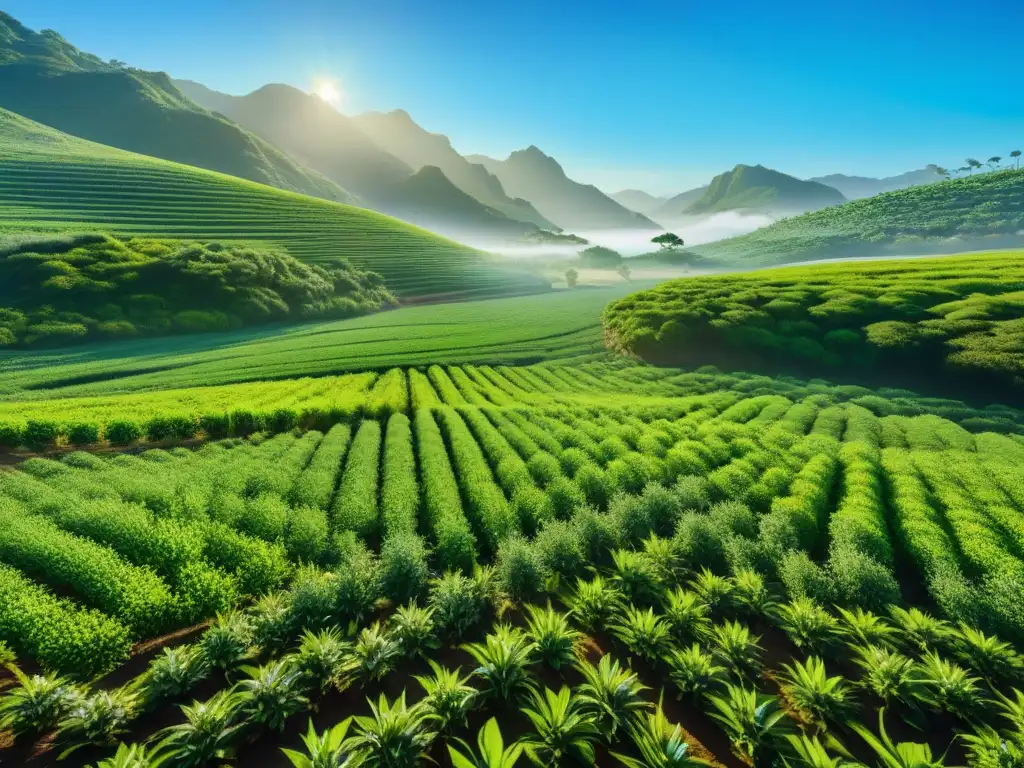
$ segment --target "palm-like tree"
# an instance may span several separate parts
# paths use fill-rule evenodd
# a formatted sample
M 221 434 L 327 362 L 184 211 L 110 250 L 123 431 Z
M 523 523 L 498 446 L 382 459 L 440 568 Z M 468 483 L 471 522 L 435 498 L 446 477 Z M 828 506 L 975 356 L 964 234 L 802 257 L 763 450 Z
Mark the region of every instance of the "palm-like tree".
M 641 759 L 617 753 L 611 754 L 628 768 L 701 768 L 710 764 L 705 761 L 692 756 L 689 743 L 685 740 L 687 735 L 680 725 L 671 723 L 665 716 L 660 700 L 655 712 L 647 714 L 645 718 L 632 724 L 629 729 L 632 740 Z
M 356 759 L 355 764 L 369 768 L 395 768 L 421 765 L 436 735 L 433 729 L 436 719 L 421 702 L 407 707 L 404 690 L 392 704 L 383 693 L 376 704 L 368 699 L 371 710 L 370 716 L 356 716 L 355 723 L 357 732 L 342 744 L 342 751 L 354 753 Z
M 180 706 L 186 722 L 163 729 L 160 734 L 163 738 L 159 743 L 158 748 L 174 766 L 184 768 L 205 765 L 216 759 L 223 759 L 230 756 L 239 732 L 243 726 L 240 719 L 245 698 L 234 686 L 220 691 L 204 702 L 195 701 L 191 706 Z
M 848 684 L 841 676 L 828 676 L 824 663 L 820 658 L 812 656 L 804 664 L 797 661 L 792 664 L 783 664 L 783 692 L 805 719 L 820 730 L 824 732 L 829 721 L 843 723 L 854 707 Z
M 1022 154 L 1020 150 L 1015 150 L 1010 152 L 1010 157 L 1014 159 L 1015 163 L 1015 169 L 1019 169 L 1019 165 L 1021 154 Z
M 479 665 L 472 673 L 483 680 L 481 694 L 504 704 L 511 704 L 519 697 L 536 690 L 529 669 L 534 661 L 535 644 L 519 630 L 506 625 L 499 625 L 495 632 L 486 636 L 484 643 L 465 644 L 462 648 L 472 655 Z
M 562 766 L 570 764 L 594 765 L 595 759 L 594 744 L 600 735 L 592 714 L 585 711 L 581 700 L 572 696 L 569 687 L 562 687 L 558 693 L 546 688 L 542 693 L 534 691 L 531 705 L 522 710 L 533 723 L 535 734 L 522 738 L 521 743 L 535 764 L 543 766 Z
M 97 763 L 96 768 L 158 768 L 166 763 L 167 758 L 156 751 L 147 749 L 146 745 L 136 744 L 128 745 L 121 743 L 114 755 Z
M 608 654 L 604 654 L 596 666 L 584 661 L 577 666 L 585 681 L 576 689 L 584 707 L 593 713 L 597 723 L 608 741 L 612 741 L 620 727 L 630 725 L 639 714 L 652 706 L 642 698 L 642 692 L 648 689 L 628 667 L 624 668 Z
M 556 670 L 562 666 L 571 664 L 577 657 L 581 635 L 571 627 L 565 614 L 554 610 L 549 602 L 545 610 L 533 605 L 526 606 L 528 617 L 528 627 L 527 636 L 536 645 L 536 655 L 544 662 Z
M 414 676 L 426 693 L 423 701 L 432 714 L 437 717 L 438 727 L 443 732 L 459 725 L 464 725 L 467 714 L 479 692 L 468 684 L 469 676 L 461 676 L 461 668 L 451 670 L 438 664 L 432 658 L 429 663 L 433 672 L 433 676 Z
M 982 167 L 982 163 L 974 158 L 965 158 L 965 166 L 971 173 L 973 176 L 973 170 L 977 169 Z
M 312 720 L 309 721 L 307 733 L 303 737 L 306 754 L 283 747 L 282 751 L 295 768 L 347 768 L 354 765 L 355 756 L 344 751 L 343 744 L 352 721 L 351 716 L 320 734 L 316 732 Z
M 476 752 L 462 739 L 454 740 L 461 748 L 457 749 L 449 744 L 448 749 L 454 768 L 513 768 L 521 757 L 523 746 L 519 743 L 515 743 L 506 748 L 496 719 L 492 716 L 478 732 L 477 744 L 478 748 Z
M 71 681 L 53 674 L 28 676 L 16 667 L 11 667 L 19 682 L 19 686 L 0 696 L 0 729 L 12 731 L 16 738 L 25 735 L 39 735 L 56 725 L 81 696 Z
M 302 670 L 295 665 L 293 657 L 285 657 L 258 668 L 250 667 L 243 668 L 251 677 L 240 682 L 239 689 L 244 697 L 243 706 L 246 714 L 252 722 L 265 726 L 273 730 L 283 731 L 286 721 L 290 716 L 308 708 L 310 703 L 309 699 L 304 696 L 305 682 Z
M 987 165 L 994 170 L 998 168 L 999 164 L 1002 160 L 1002 156 L 994 156 L 989 158 L 986 162 Z
M 709 696 L 708 700 L 714 709 L 710 716 L 720 723 L 728 735 L 738 753 L 756 768 L 772 765 L 783 743 L 783 739 L 792 728 L 778 697 L 762 694 L 755 690 L 729 685 L 724 696 Z
M 879 758 L 879 764 L 885 768 L 944 768 L 944 756 L 934 757 L 929 745 L 924 743 L 904 742 L 897 744 L 887 734 L 884 723 L 884 707 L 879 712 L 879 737 L 860 723 L 851 723 L 851 727 L 866 741 Z

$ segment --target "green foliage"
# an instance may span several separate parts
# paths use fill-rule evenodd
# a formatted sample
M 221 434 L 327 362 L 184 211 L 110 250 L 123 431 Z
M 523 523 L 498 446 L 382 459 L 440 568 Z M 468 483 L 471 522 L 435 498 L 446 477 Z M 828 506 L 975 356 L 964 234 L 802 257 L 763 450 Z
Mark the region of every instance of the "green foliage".
M 437 626 L 434 619 L 435 612 L 432 608 L 419 606 L 414 602 L 398 608 L 390 618 L 389 627 L 392 634 L 401 647 L 403 655 L 407 657 L 426 656 L 429 651 L 440 647 L 440 642 L 437 636 Z
M 342 747 L 353 718 L 349 717 L 320 734 L 316 732 L 311 718 L 306 732 L 303 736 L 303 742 L 306 750 L 305 754 L 294 750 L 282 748 L 282 751 L 295 768 L 344 768 L 353 766 L 353 762 Z
M 864 672 L 858 683 L 879 698 L 888 706 L 892 702 L 896 701 L 912 709 L 917 707 L 920 699 L 925 695 L 925 684 L 918 673 L 913 660 L 889 648 L 872 645 L 855 647 L 856 663 Z
M 567 599 L 575 621 L 587 631 L 595 631 L 606 625 L 614 614 L 623 607 L 623 597 L 611 582 L 598 574 L 589 581 L 578 578 L 573 592 Z
M 853 704 L 849 686 L 841 676 L 828 677 L 823 660 L 816 656 L 810 656 L 806 662 L 795 661 L 791 664 L 784 664 L 783 686 L 782 690 L 798 711 L 814 726 L 823 732 L 829 723 L 844 724 L 853 710 Z
M 885 709 L 881 708 L 878 715 L 879 723 L 878 736 L 859 723 L 851 723 L 851 727 L 855 730 L 875 753 L 881 765 L 887 768 L 944 768 L 944 757 L 934 757 L 929 744 L 909 742 L 894 743 L 885 729 L 884 718 Z
M 468 684 L 470 676 L 461 677 L 461 669 L 450 670 L 431 660 L 427 660 L 434 674 L 430 676 L 414 676 L 425 692 L 424 702 L 427 709 L 436 719 L 438 729 L 444 733 L 465 725 L 467 714 L 475 703 L 478 691 Z
M 725 730 L 738 754 L 755 766 L 771 765 L 774 757 L 784 748 L 784 738 L 792 729 L 777 697 L 762 694 L 755 690 L 729 685 L 724 696 L 710 695 L 707 700 L 714 707 L 711 715 Z
M 640 756 L 640 760 L 625 754 L 611 753 L 621 763 L 628 768 L 696 768 L 709 764 L 704 760 L 691 756 L 690 746 L 686 739 L 686 735 L 681 726 L 672 724 L 665 715 L 660 702 L 654 712 L 646 714 L 639 722 L 631 724 L 629 731 L 633 742 Z
M 519 760 L 523 749 L 522 744 L 516 743 L 506 748 L 496 719 L 492 716 L 478 732 L 476 753 L 464 740 L 456 739 L 460 749 L 448 744 L 448 751 L 454 768 L 513 768 Z
M 571 628 L 566 615 L 553 609 L 550 602 L 542 609 L 535 605 L 526 605 L 527 621 L 527 637 L 534 643 L 536 656 L 543 662 L 557 670 L 572 663 L 577 657 L 579 650 L 578 646 L 581 636 L 579 632 Z
M 285 657 L 257 668 L 253 667 L 243 668 L 249 677 L 240 682 L 238 688 L 242 698 L 242 704 L 246 717 L 255 724 L 282 732 L 289 717 L 308 708 L 311 702 L 303 693 L 304 670 L 297 665 L 293 657 Z
M 447 572 L 432 582 L 430 590 L 429 606 L 434 612 L 435 620 L 439 629 L 459 639 L 482 621 L 488 608 L 488 600 L 482 589 L 479 581 L 454 572 Z
M 330 685 L 339 683 L 352 671 L 355 664 L 354 660 L 349 656 L 350 646 L 342 637 L 338 629 L 333 626 L 318 633 L 304 630 L 294 657 L 294 666 L 300 673 L 307 686 L 316 691 L 325 692 Z
M 628 667 L 623 667 L 610 654 L 604 654 L 596 667 L 585 660 L 576 665 L 583 678 L 576 691 L 584 709 L 594 713 L 595 722 L 607 743 L 613 743 L 620 728 L 631 729 L 644 711 L 650 708 L 650 704 L 644 699 L 642 693 L 648 689 Z
M 778 613 L 782 628 L 797 647 L 820 654 L 836 641 L 839 635 L 839 623 L 831 614 L 808 598 L 799 598 L 780 607 Z
M 197 646 L 188 645 L 172 648 L 166 648 L 155 658 L 151 661 L 146 672 L 143 685 L 147 705 L 152 706 L 177 699 L 191 690 L 201 681 L 206 678 L 209 672 L 209 663 L 205 656 Z
M 124 688 L 111 691 L 98 691 L 86 696 L 78 697 L 60 723 L 58 729 L 58 737 L 66 747 L 61 754 L 62 759 L 85 746 L 114 746 L 119 736 L 127 732 L 130 723 L 138 713 L 139 701 L 137 694 Z
M 650 608 L 644 610 L 628 604 L 619 618 L 613 618 L 609 625 L 610 632 L 633 654 L 652 664 L 658 663 L 671 648 L 671 636 L 669 624 Z
M 382 693 L 377 703 L 368 700 L 372 715 L 355 717 L 355 732 L 342 746 L 354 755 L 355 764 L 372 768 L 411 768 L 420 764 L 427 756 L 427 751 L 435 736 L 434 728 L 436 721 L 423 701 L 408 707 L 404 692 L 393 702 L 389 702 L 386 696 Z
M 710 635 L 713 655 L 719 660 L 734 674 L 742 678 L 754 678 L 760 670 L 762 649 L 758 642 L 760 638 L 752 635 L 748 627 L 736 621 L 728 621 L 723 624 L 713 626 Z
M 359 633 L 352 649 L 352 657 L 353 661 L 352 674 L 365 683 L 381 681 L 394 667 L 404 650 L 398 639 L 377 621 L 369 627 L 365 628 Z
M 158 750 L 174 765 L 184 768 L 198 768 L 216 759 L 224 759 L 231 756 L 243 727 L 241 719 L 244 697 L 233 688 L 220 690 L 205 702 L 194 702 L 189 706 L 180 706 L 186 722 L 168 727 L 159 732 Z
M 593 744 L 599 737 L 600 733 L 591 715 L 586 712 L 584 702 L 580 699 L 572 697 L 569 687 L 562 687 L 557 693 L 546 687 L 543 692 L 533 691 L 531 704 L 523 708 L 523 712 L 533 724 L 535 732 L 524 737 L 521 742 L 528 755 L 534 763 L 541 766 L 578 764 L 583 765 L 593 765 L 595 756 Z
M 15 668 L 14 671 L 18 684 L 13 690 L 6 691 L 0 699 L 0 728 L 11 731 L 16 738 L 24 736 L 38 736 L 57 725 L 78 702 L 82 694 L 69 681 L 54 674 L 29 676 Z
M 717 689 L 726 682 L 726 668 L 715 663 L 715 656 L 704 651 L 700 644 L 695 642 L 691 645 L 680 649 L 672 649 L 666 659 L 669 670 L 669 677 L 679 692 L 679 698 L 687 698 L 698 704 L 705 696 Z
M 536 689 L 529 668 L 533 663 L 537 645 L 520 630 L 506 625 L 499 625 L 494 632 L 487 635 L 482 643 L 472 643 L 461 646 L 479 664 L 472 674 L 481 679 L 481 696 L 494 699 L 501 704 L 510 705 Z

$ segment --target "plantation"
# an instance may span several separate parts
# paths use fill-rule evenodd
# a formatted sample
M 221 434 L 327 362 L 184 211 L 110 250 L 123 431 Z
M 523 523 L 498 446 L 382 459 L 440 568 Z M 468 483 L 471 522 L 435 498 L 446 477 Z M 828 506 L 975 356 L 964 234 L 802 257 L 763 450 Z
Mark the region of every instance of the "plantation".
M 0 109 L 0 233 L 102 231 L 125 237 L 256 242 L 281 247 L 300 260 L 328 265 L 341 258 L 382 275 L 388 288 L 401 297 L 437 297 L 460 298 L 531 293 L 551 287 L 530 273 L 506 269 L 489 256 L 394 219 L 363 209 L 279 190 L 237 178 L 119 150 L 72 137 Z
M 414 765 L 425 756 L 458 766 L 485 764 L 477 749 L 513 764 L 689 765 L 695 759 L 730 765 L 884 763 L 888 736 L 931 750 L 936 765 L 956 732 L 954 752 L 977 764 L 1018 754 L 1024 630 L 1024 505 L 1019 470 L 1024 454 L 1019 412 L 763 377 L 655 369 L 620 360 L 518 367 L 455 366 L 210 388 L 210 412 L 181 410 L 144 422 L 125 396 L 119 425 L 137 425 L 136 439 L 208 438 L 202 447 L 29 459 L 0 477 L 5 536 L 0 544 L 0 642 L 26 671 L 0 697 L 0 724 L 13 734 L 12 761 L 24 761 L 42 736 L 40 765 L 71 748 L 70 764 L 151 766 L 159 756 L 175 765 Z M 215 616 L 213 623 L 148 652 L 132 644 Z M 96 420 L 108 441 L 115 422 Z
M 626 353 L 662 363 L 687 364 L 719 363 L 748 370 L 786 370 L 812 375 L 835 375 L 892 383 L 903 377 L 922 386 L 975 395 L 985 393 L 988 401 L 1019 397 L 1024 380 L 1024 279 L 1020 252 L 997 252 L 952 258 L 865 262 L 798 267 L 672 281 L 613 302 L 603 313 L 606 337 L 610 345 Z

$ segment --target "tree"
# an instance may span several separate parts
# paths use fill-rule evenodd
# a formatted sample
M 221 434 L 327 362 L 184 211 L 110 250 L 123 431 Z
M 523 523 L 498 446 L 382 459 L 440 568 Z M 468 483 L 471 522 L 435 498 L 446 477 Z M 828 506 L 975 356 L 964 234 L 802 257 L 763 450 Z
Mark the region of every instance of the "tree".
M 1015 168 L 1019 170 L 1019 164 L 1020 160 L 1019 159 L 1022 154 L 1020 150 L 1015 150 L 1010 152 L 1010 157 L 1015 160 Z
M 629 281 L 631 277 L 631 269 L 625 264 L 623 264 L 618 268 L 617 273 L 625 279 L 625 280 Z
M 989 166 L 994 169 L 998 168 L 1000 161 L 1001 163 L 1002 157 L 1000 156 L 994 156 L 990 157 L 986 163 Z
M 651 242 L 657 244 L 663 249 L 672 249 L 682 247 L 684 243 L 683 239 L 674 233 L 670 232 L 667 232 L 652 238 Z
M 976 159 L 972 158 L 965 158 L 965 168 L 970 171 L 970 175 L 973 175 L 973 170 L 982 167 L 982 163 Z
M 574 288 L 578 285 L 579 274 L 577 270 L 573 268 L 569 268 L 565 273 L 565 277 L 567 284 L 569 288 Z
M 933 165 L 932 167 L 935 173 L 946 178 L 950 178 L 950 171 L 944 167 Z

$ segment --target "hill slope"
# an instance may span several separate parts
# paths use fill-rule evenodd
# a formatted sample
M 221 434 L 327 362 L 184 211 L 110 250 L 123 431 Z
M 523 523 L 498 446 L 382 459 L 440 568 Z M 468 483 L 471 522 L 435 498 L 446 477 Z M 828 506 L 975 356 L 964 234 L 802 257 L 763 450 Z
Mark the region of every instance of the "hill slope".
M 750 166 L 739 164 L 729 171 L 715 177 L 702 195 L 684 209 L 683 214 L 693 215 L 731 210 L 752 210 L 765 213 L 791 213 L 817 209 L 845 202 L 845 198 L 836 190 L 819 183 L 801 180 L 759 165 Z
M 929 166 L 925 168 L 889 177 L 877 178 L 833 174 L 809 179 L 835 188 L 850 200 L 873 196 L 882 193 L 919 185 L 935 183 L 940 181 L 944 178 L 935 173 L 934 166 Z
M 550 285 L 532 275 L 504 268 L 492 257 L 378 213 L 279 190 L 232 177 L 134 154 L 75 138 L 0 109 L 0 231 L 51 230 L 104 230 L 119 234 L 272 243 L 286 248 L 295 257 L 310 262 L 326 262 L 340 257 L 382 274 L 391 290 L 403 297 L 451 297 L 486 296 L 547 290 Z
M 682 217 L 687 208 L 694 202 L 702 197 L 708 189 L 707 185 L 686 191 L 670 198 L 662 203 L 653 213 L 653 217 L 657 219 L 670 221 Z
M 696 247 L 701 254 L 725 260 L 767 264 L 816 259 L 896 254 L 957 252 L 972 248 L 1003 247 L 1024 243 L 1024 171 L 1007 170 L 899 190 L 786 219 L 748 234 Z
M 526 200 L 509 197 L 498 179 L 481 165 L 469 161 L 454 150 L 447 136 L 428 132 L 412 120 L 409 114 L 401 109 L 387 113 L 371 112 L 356 116 L 352 120 L 377 144 L 415 169 L 430 166 L 438 167 L 454 185 L 487 206 L 514 220 L 531 223 L 540 228 L 554 230 L 559 228 L 544 217 Z
M 620 205 L 595 187 L 578 183 L 568 178 L 559 163 L 534 146 L 514 152 L 504 161 L 478 155 L 468 156 L 468 160 L 482 165 L 499 178 L 507 193 L 528 200 L 546 217 L 565 230 L 631 229 L 661 229 L 653 221 Z
M 667 202 L 667 198 L 655 196 L 641 190 L 629 189 L 607 195 L 612 199 L 628 209 L 646 216 L 652 216 L 657 209 Z
M 0 106 L 72 135 L 138 153 L 189 164 L 286 189 L 339 201 L 351 201 L 351 196 L 338 185 L 299 166 L 279 150 L 227 120 L 207 112 L 177 90 L 165 73 L 146 72 L 110 64 L 77 49 L 53 31 L 36 33 L 0 11 Z

